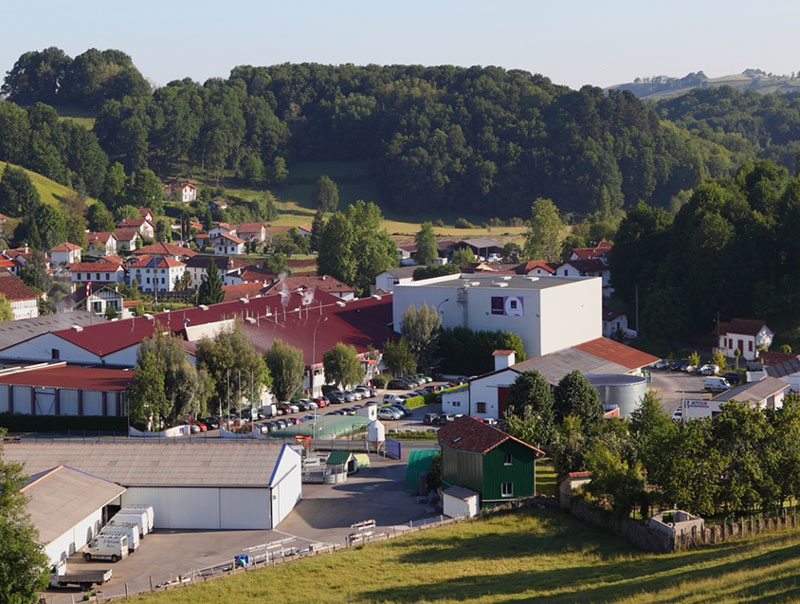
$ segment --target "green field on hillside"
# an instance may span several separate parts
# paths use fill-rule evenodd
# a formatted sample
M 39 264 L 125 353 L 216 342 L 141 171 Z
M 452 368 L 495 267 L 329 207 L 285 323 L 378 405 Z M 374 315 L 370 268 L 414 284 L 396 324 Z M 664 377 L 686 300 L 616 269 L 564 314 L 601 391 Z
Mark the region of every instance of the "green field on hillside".
M 271 602 L 368 603 L 479 603 L 666 602 L 762 603 L 797 601 L 800 595 L 800 530 L 667 555 L 646 554 L 632 548 L 623 541 L 585 525 L 558 511 L 537 511 L 503 515 L 428 531 L 380 543 L 159 593 L 143 596 L 134 600 L 145 604 L 235 602 L 239 604 Z
M 73 193 L 73 190 L 35 172 L 26 169 L 25 171 L 38 191 L 43 203 L 54 205 L 59 205 L 61 199 Z M 0 174 L 5 168 L 6 162 L 0 161 Z M 86 202 L 89 206 L 96 201 L 92 198 L 87 198 Z

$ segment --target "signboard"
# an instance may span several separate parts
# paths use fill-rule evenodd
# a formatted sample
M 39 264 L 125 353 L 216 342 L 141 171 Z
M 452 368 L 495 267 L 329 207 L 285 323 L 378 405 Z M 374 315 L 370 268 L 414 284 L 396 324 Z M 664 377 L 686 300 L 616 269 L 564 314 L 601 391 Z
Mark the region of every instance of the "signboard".
M 708 400 L 686 400 L 686 407 L 701 408 L 708 408 Z
M 523 316 L 524 312 L 524 301 L 522 297 L 516 296 L 491 296 L 491 315 L 510 316 Z

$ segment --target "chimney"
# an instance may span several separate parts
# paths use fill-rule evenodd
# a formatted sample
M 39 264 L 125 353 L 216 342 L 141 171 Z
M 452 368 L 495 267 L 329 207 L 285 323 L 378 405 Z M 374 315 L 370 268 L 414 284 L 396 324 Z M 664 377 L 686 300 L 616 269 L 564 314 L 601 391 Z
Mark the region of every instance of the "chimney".
M 515 364 L 515 351 L 499 349 L 493 352 L 494 359 L 495 371 L 509 368 Z

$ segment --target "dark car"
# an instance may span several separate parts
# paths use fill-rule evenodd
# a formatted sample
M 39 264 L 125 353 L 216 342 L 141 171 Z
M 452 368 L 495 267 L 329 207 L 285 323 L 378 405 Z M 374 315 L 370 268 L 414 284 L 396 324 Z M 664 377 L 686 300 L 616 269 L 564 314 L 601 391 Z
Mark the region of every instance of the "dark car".
M 331 392 L 326 395 L 326 399 L 332 404 L 340 404 L 345 402 L 344 398 L 343 393 L 335 392 Z
M 439 413 L 426 413 L 423 418 L 423 424 L 432 425 L 436 423 L 439 417 Z
M 738 384 L 740 380 L 740 374 L 737 372 L 728 372 L 722 376 L 732 385 Z
M 436 423 L 440 425 L 445 425 L 454 421 L 455 420 L 455 416 L 451 414 L 441 414 L 437 419 Z
M 209 417 L 202 420 L 207 426 L 210 429 L 218 429 L 219 427 L 219 419 L 215 417 Z
M 390 390 L 406 390 L 411 387 L 406 381 L 398 379 L 392 379 L 387 383 L 386 388 Z

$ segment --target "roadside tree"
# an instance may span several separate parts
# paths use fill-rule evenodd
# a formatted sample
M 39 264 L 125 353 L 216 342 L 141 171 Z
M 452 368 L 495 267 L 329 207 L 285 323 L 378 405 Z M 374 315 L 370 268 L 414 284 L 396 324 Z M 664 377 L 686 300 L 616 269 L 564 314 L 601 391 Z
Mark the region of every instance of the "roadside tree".
M 362 366 L 356 350 L 353 346 L 347 345 L 340 342 L 335 345 L 334 348 L 328 351 L 323 354 L 323 364 L 326 381 L 337 386 L 352 386 L 360 383 L 364 376 L 364 370 Z
M 416 370 L 418 359 L 411 350 L 405 337 L 401 337 L 398 341 L 387 340 L 384 346 L 382 361 L 383 364 L 393 376 L 397 376 L 412 373 Z
M 305 365 L 302 351 L 285 343 L 276 338 L 265 356 L 266 364 L 272 377 L 272 392 L 279 401 L 288 401 L 291 397 L 302 385 L 305 372 Z
M 441 319 L 435 308 L 424 303 L 419 307 L 411 306 L 404 312 L 401 318 L 401 333 L 405 338 L 412 353 L 418 360 L 418 367 L 427 370 L 434 366 L 437 357 L 438 349 L 439 329 L 441 325 Z

